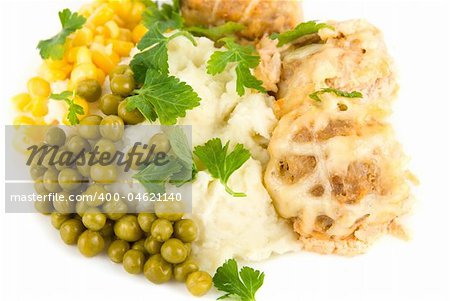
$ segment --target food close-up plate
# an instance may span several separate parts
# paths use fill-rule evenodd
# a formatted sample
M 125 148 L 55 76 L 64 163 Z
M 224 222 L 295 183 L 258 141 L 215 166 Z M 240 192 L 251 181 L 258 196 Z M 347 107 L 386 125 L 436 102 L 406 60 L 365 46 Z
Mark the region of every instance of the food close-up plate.
M 188 0 L 162 1 L 138 0 L 0 1 L 2 148 L 1 269 L 1 300 L 125 300 L 330 300 L 450 300 L 449 170 L 450 166 L 450 79 L 449 4 L 445 1 L 368 1 Z

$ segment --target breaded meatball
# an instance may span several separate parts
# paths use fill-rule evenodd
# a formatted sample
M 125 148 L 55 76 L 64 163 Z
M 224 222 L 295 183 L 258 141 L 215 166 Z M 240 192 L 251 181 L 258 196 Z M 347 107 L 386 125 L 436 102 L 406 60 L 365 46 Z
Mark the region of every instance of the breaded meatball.
M 321 103 L 295 110 L 282 117 L 274 132 L 269 144 L 270 161 L 265 172 L 265 184 L 280 215 L 293 221 L 294 229 L 305 243 L 305 248 L 318 252 L 326 253 L 353 254 L 362 252 L 367 245 L 382 233 L 399 217 L 407 213 L 410 208 L 409 174 L 405 166 L 407 160 L 389 125 L 373 119 L 371 109 L 363 103 L 358 104 L 349 99 L 337 97 L 332 94 L 323 94 Z
M 216 26 L 231 21 L 245 25 L 245 29 L 238 33 L 243 37 L 251 40 L 262 37 L 266 33 L 281 32 L 295 27 L 302 19 L 302 13 L 300 5 L 300 1 L 292 0 L 284 1 L 274 0 L 182 0 L 181 5 L 182 13 L 185 20 L 188 25 Z
M 373 111 L 375 118 L 381 118 L 390 112 L 390 105 L 396 94 L 398 88 L 392 60 L 387 51 L 382 34 L 377 28 L 363 20 L 353 20 L 341 22 L 328 22 L 333 26 L 334 30 L 326 28 L 319 31 L 319 35 L 323 43 L 317 43 L 297 48 L 293 45 L 283 52 L 281 74 L 278 87 L 279 89 L 275 106 L 276 113 L 280 117 L 303 105 L 309 105 L 315 102 L 308 96 L 312 93 L 323 88 L 333 88 L 347 92 L 358 91 L 364 95 L 364 102 L 369 106 L 377 107 L 379 109 Z

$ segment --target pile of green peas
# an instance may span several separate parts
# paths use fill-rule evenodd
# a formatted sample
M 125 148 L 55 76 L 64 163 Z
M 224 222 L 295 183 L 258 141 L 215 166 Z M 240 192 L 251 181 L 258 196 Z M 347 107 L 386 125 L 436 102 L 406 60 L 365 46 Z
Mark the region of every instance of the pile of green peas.
M 201 296 L 207 293 L 212 285 L 212 278 L 207 272 L 201 271 L 191 255 L 191 243 L 197 239 L 198 228 L 192 219 L 183 219 L 183 213 L 167 210 L 170 206 L 162 202 L 155 203 L 155 213 L 142 212 L 130 215 L 130 205 L 120 200 L 106 202 L 98 196 L 108 194 L 106 185 L 116 181 L 118 172 L 115 166 L 79 165 L 68 167 L 50 166 L 44 162 L 42 165 L 33 164 L 30 168 L 31 177 L 36 181 L 35 188 L 38 193 L 44 195 L 52 192 L 64 195 L 64 201 L 35 202 L 35 206 L 38 211 L 51 216 L 51 223 L 59 232 L 61 238 L 65 244 L 77 246 L 80 253 L 87 257 L 93 257 L 105 251 L 113 263 L 122 263 L 125 270 L 131 274 L 143 274 L 150 281 L 156 284 L 161 284 L 172 280 L 184 282 L 189 292 L 195 296 Z M 64 131 L 57 127 L 50 128 L 45 135 L 45 144 L 58 146 L 75 154 L 97 146 L 100 152 L 115 152 L 115 143 L 122 138 L 124 123 L 120 116 L 110 115 L 103 118 L 96 115 L 90 115 L 82 119 L 75 135 L 67 137 Z M 149 145 L 155 144 L 159 151 L 168 151 L 171 145 L 163 133 L 152 136 Z M 91 197 L 89 202 L 83 201 L 71 202 L 68 197 L 72 194 L 80 194 Z

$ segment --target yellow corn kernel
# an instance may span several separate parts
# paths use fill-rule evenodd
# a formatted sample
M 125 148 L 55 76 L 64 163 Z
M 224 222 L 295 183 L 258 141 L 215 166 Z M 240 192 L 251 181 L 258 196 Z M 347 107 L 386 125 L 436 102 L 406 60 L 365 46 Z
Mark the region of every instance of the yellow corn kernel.
M 97 50 L 93 50 L 92 53 L 93 61 L 96 66 L 105 72 L 105 74 L 109 74 L 111 71 L 115 66 L 116 65 L 111 57 L 107 55 L 103 52 Z
M 96 35 L 93 40 L 95 44 L 96 43 L 99 44 L 104 45 L 106 41 L 105 38 L 106 35 Z
M 124 27 L 126 24 L 127 23 L 123 20 L 117 15 L 116 14 L 113 18 L 113 21 L 116 22 L 119 27 Z
M 147 32 L 148 30 L 143 24 L 139 24 L 134 28 L 132 32 L 132 36 L 133 42 L 137 44 Z
M 130 1 L 122 1 L 118 7 L 116 8 L 116 12 L 119 17 L 127 23 L 129 20 L 130 13 L 133 6 L 133 3 Z
M 76 54 L 76 65 L 87 64 L 92 64 L 92 56 L 90 50 L 85 46 L 81 47 L 80 46 Z
M 109 37 L 109 32 L 107 28 L 105 27 L 107 26 L 99 26 L 95 28 L 95 36 L 102 36 L 106 38 Z M 94 38 L 95 40 L 95 37 Z
M 132 49 L 133 49 L 134 45 L 132 42 L 128 42 L 119 40 L 112 40 L 111 42 L 113 46 L 113 51 L 119 55 L 120 56 L 124 57 L 129 56 Z
M 38 71 L 39 76 L 43 78 L 47 81 L 49 82 L 53 82 L 67 79 L 67 78 L 71 71 L 71 67 L 69 71 L 68 71 L 57 69 L 53 69 L 49 68 L 45 63 L 43 64 L 42 64 Z
M 109 35 L 108 35 L 109 37 L 114 39 L 119 37 L 120 33 L 120 29 L 116 22 L 112 21 L 107 21 L 109 22 L 105 23 L 105 27 L 107 30 Z
M 17 110 L 23 112 L 29 111 L 31 108 L 31 104 L 32 100 L 30 94 L 26 93 L 22 93 L 17 95 L 12 98 L 12 101 L 16 109 Z
M 51 94 L 51 90 L 50 85 L 46 80 L 40 77 L 34 77 L 29 80 L 27 84 L 28 92 L 33 96 L 47 97 Z
M 48 98 L 46 97 L 34 97 L 32 101 L 32 107 L 31 112 L 33 116 L 38 117 L 42 117 L 48 114 Z
M 97 69 L 95 65 L 91 63 L 86 63 L 78 65 L 74 68 L 71 74 L 71 79 L 72 83 L 76 85 L 79 81 L 86 79 L 97 79 Z
M 77 53 L 80 47 L 74 47 L 65 52 L 65 59 L 68 63 L 73 64 L 75 63 L 76 59 Z
M 102 84 L 103 86 L 106 76 L 106 75 L 104 71 L 102 69 L 98 68 L 97 71 L 97 80 L 101 86 Z
M 125 28 L 120 28 L 120 33 L 118 39 L 123 41 L 130 42 L 132 41 L 132 34 L 130 30 Z
M 73 47 L 90 45 L 90 43 L 92 43 L 93 38 L 93 34 L 92 30 L 86 27 L 84 27 L 82 28 L 76 32 L 75 36 L 72 42 L 72 45 Z
M 146 6 L 141 2 L 134 2 L 132 7 L 129 13 L 129 17 L 128 21 L 131 23 L 135 23 L 136 24 L 140 22 L 141 20 L 142 13 L 146 10 Z
M 14 118 L 13 123 L 14 126 L 25 125 L 34 125 L 36 124 L 35 120 L 31 117 L 24 115 L 20 115 Z
M 88 21 L 88 22 L 92 23 L 97 26 L 100 26 L 113 19 L 114 15 L 114 10 L 111 8 L 106 4 L 102 4 L 101 6 L 96 9 L 90 17 Z

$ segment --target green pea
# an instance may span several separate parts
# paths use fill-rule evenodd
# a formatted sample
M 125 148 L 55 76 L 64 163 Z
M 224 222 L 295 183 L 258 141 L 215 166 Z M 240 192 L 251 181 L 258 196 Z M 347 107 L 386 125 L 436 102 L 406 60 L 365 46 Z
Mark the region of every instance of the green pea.
M 46 189 L 50 192 L 57 192 L 61 191 L 61 188 L 58 182 L 58 177 L 59 173 L 56 169 L 52 168 L 46 171 L 43 177 L 43 182 L 45 189 Z
M 103 210 L 110 219 L 115 221 L 120 219 L 121 218 L 128 212 L 128 208 L 127 204 L 121 201 L 116 201 L 112 200 L 107 202 L 103 205 Z
M 154 221 L 151 227 L 151 236 L 155 239 L 160 242 L 163 242 L 167 240 L 172 236 L 173 232 L 173 227 L 170 221 L 169 221 L 165 219 L 156 219 L 158 220 Z
M 212 285 L 212 278 L 207 272 L 201 271 L 198 271 L 191 273 L 187 276 L 186 283 L 185 283 L 188 290 L 192 295 L 199 297 L 204 295 L 211 289 Z
M 55 127 L 51 127 L 51 128 L 47 130 L 45 137 L 45 141 L 48 145 L 57 146 L 63 146 L 66 140 L 66 136 L 65 132 L 61 128 Z
M 75 156 L 76 156 L 82 152 L 87 153 L 91 150 L 91 146 L 87 140 L 81 137 L 76 135 L 69 138 L 67 145 L 67 149 Z
M 187 251 L 182 241 L 178 239 L 174 238 L 171 238 L 164 242 L 161 248 L 161 255 L 166 261 L 170 263 L 177 264 L 183 262 L 187 257 Z
M 115 76 L 120 75 L 126 75 L 133 76 L 133 72 L 130 66 L 128 65 L 119 65 L 112 69 L 112 70 L 109 75 L 110 79 L 113 79 Z
M 30 175 L 33 180 L 37 180 L 38 178 L 43 176 L 47 169 L 46 167 L 34 164 L 30 166 Z
M 76 209 L 75 210 L 76 202 L 73 200 L 71 200 L 71 196 L 69 193 L 62 191 L 64 192 L 58 192 L 55 196 L 55 198 L 53 202 L 53 205 L 56 211 L 63 214 L 67 214 L 74 213 Z
M 84 214 L 82 218 L 82 221 L 85 227 L 89 229 L 94 231 L 98 231 L 102 229 L 105 225 L 106 221 L 106 216 L 102 213 L 101 213 L 99 209 L 95 208 L 89 208 Z
M 114 231 L 117 237 L 126 241 L 133 242 L 138 240 L 142 238 L 143 233 L 140 227 L 139 226 L 136 216 L 132 215 L 126 215 L 119 219 L 116 223 L 114 227 Z
M 142 273 L 145 261 L 145 255 L 141 251 L 133 249 L 131 249 L 126 252 L 123 257 L 123 266 L 126 271 L 131 274 L 138 274 Z
M 93 184 L 89 186 L 83 194 L 85 196 L 84 199 L 88 206 L 91 207 L 98 207 L 102 205 L 104 201 L 107 197 L 108 192 L 104 187 L 104 186 L 97 184 Z
M 102 120 L 102 117 L 95 115 L 91 115 L 84 117 L 80 122 L 80 123 L 78 127 L 78 132 L 81 137 L 85 139 L 92 140 L 100 138 L 99 126 Z
M 118 113 L 119 117 L 123 120 L 125 124 L 133 125 L 138 124 L 144 121 L 145 117 L 141 114 L 139 110 L 135 109 L 130 111 L 127 110 L 128 100 L 123 100 L 119 105 L 118 109 Z
M 68 168 L 61 170 L 59 174 L 58 175 L 58 181 L 59 185 L 63 190 L 68 191 L 74 191 L 78 188 L 79 188 L 83 181 L 83 178 L 81 174 L 76 170 L 71 168 Z
M 118 113 L 118 107 L 120 103 L 123 100 L 121 96 L 110 94 L 106 94 L 100 99 L 99 106 L 100 110 L 106 115 L 117 115 Z
M 90 167 L 90 176 L 95 182 L 103 184 L 109 184 L 113 183 L 117 180 L 118 174 L 118 172 L 116 166 L 112 165 L 106 165 L 96 164 Z
M 123 240 L 118 239 L 112 242 L 108 249 L 107 253 L 109 258 L 115 263 L 119 263 L 123 262 L 123 258 L 125 253 L 130 249 L 129 243 Z
M 101 233 L 90 230 L 85 230 L 80 236 L 77 242 L 78 248 L 80 252 L 80 253 L 87 257 L 92 257 L 97 255 L 102 252 L 105 246 L 105 242 L 103 238 L 100 234 Z
M 174 225 L 174 229 L 175 237 L 180 239 L 181 240 L 186 243 L 193 242 L 197 237 L 198 233 L 198 229 L 196 225 L 193 220 L 187 219 L 177 221 Z
M 64 214 L 57 212 L 52 212 L 51 215 L 51 223 L 55 229 L 59 230 L 64 222 L 65 222 L 71 219 L 71 215 L 69 214 Z
M 170 221 L 175 221 L 180 220 L 183 216 L 185 211 L 184 206 L 182 202 L 174 201 L 169 201 L 165 202 L 156 202 L 154 206 L 156 216 L 160 218 L 166 219 Z
M 110 116 L 105 117 L 102 121 L 100 125 L 100 132 L 102 136 L 103 137 L 110 140 L 114 141 L 118 141 L 122 138 L 124 131 L 124 121 L 118 116 L 114 115 L 110 115 Z
M 173 271 L 174 275 L 174 279 L 177 281 L 182 282 L 186 281 L 187 276 L 191 273 L 198 271 L 199 269 L 198 265 L 192 260 L 191 259 L 187 259 L 187 260 L 181 263 L 175 265 Z
M 144 266 L 144 274 L 147 279 L 152 282 L 156 284 L 161 284 L 169 281 L 172 277 L 172 267 L 169 263 L 164 260 L 160 254 L 157 254 L 150 257 L 147 261 Z
M 147 237 L 145 241 L 144 246 L 147 252 L 151 255 L 157 254 L 160 253 L 162 242 L 160 242 L 154 238 L 150 236 L 148 237 Z
M 76 244 L 80 235 L 84 232 L 85 228 L 80 220 L 76 219 L 69 219 L 61 225 L 60 230 L 60 234 L 61 238 L 66 244 L 71 245 Z
M 102 93 L 102 89 L 100 85 L 97 80 L 93 79 L 86 79 L 79 82 L 78 83 L 75 90 L 77 95 L 83 98 L 89 102 L 93 102 L 97 101 L 100 97 Z
M 131 248 L 131 249 L 140 251 L 145 254 L 148 253 L 145 248 L 145 243 L 146 239 L 144 238 L 139 240 L 135 242 L 134 242 Z
M 155 146 L 154 150 L 154 154 L 162 153 L 166 153 L 166 154 L 170 151 L 171 147 L 168 137 L 163 133 L 157 133 L 150 139 L 148 144 L 150 147 Z
M 110 86 L 111 90 L 114 94 L 119 95 L 125 97 L 131 94 L 135 88 L 135 83 L 134 78 L 132 75 L 122 74 L 118 74 L 111 78 Z
M 142 212 L 138 214 L 138 222 L 142 230 L 146 233 L 150 233 L 152 224 L 157 218 L 155 214 L 153 213 L 148 213 Z

